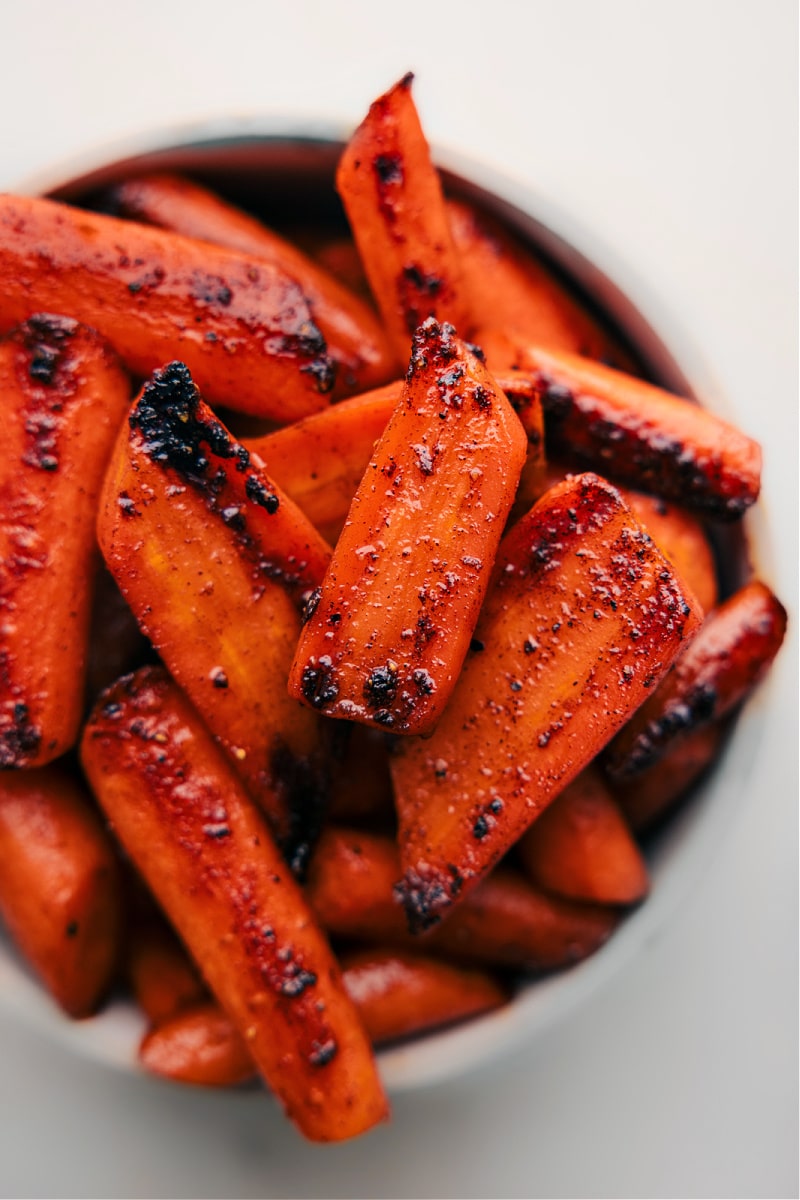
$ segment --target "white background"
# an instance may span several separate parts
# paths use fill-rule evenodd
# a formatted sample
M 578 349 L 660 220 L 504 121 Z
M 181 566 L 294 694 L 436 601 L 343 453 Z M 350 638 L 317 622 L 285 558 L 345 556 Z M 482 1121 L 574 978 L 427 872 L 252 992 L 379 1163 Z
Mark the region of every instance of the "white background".
M 791 0 L 570 0 L 357 3 L 131 0 L 124 4 L 2 1 L 0 15 L 0 187 L 99 144 L 178 121 L 259 113 L 359 120 L 370 100 L 409 68 L 417 72 L 416 97 L 430 138 L 526 182 L 612 248 L 629 269 L 692 334 L 735 418 L 766 446 L 766 515 L 773 537 L 771 580 L 796 614 L 797 280 L 796 4 Z M 732 805 L 730 827 L 707 871 L 658 939 L 595 997 L 540 1041 L 491 1070 L 397 1101 L 392 1125 L 355 1144 L 330 1149 L 304 1146 L 262 1096 L 193 1094 L 80 1061 L 0 1014 L 0 1187 L 4 1196 L 788 1196 L 797 1194 L 797 746 L 795 648 L 785 649 L 769 699 L 772 715 L 744 804 Z

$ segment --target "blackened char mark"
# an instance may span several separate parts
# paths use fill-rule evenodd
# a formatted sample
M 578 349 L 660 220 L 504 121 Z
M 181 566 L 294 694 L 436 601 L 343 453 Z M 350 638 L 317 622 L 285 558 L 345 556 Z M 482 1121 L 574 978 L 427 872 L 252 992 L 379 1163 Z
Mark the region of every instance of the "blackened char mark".
M 448 864 L 447 871 L 435 870 L 426 866 L 418 870 L 411 868 L 407 870 L 403 878 L 394 888 L 394 896 L 404 909 L 410 933 L 418 934 L 436 925 L 441 919 L 444 913 L 460 893 L 463 883 L 462 875 L 454 865 Z
M 329 792 L 328 778 L 320 756 L 303 757 L 295 755 L 285 743 L 279 743 L 273 751 L 271 765 L 273 778 L 285 799 L 289 814 L 289 830 L 281 842 L 281 851 L 292 872 L 300 882 L 304 880 L 309 860 L 322 828 L 328 804 Z
M 16 701 L 6 707 L 6 713 L 0 713 L 0 770 L 19 767 L 30 761 L 36 754 L 41 743 L 41 729 L 30 722 L 28 706 L 24 702 Z

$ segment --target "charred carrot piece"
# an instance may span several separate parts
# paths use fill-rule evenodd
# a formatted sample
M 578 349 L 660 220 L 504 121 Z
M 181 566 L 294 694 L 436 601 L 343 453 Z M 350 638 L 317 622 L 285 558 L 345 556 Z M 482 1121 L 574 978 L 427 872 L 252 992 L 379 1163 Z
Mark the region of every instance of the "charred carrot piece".
M 373 1044 L 378 1045 L 452 1024 L 504 1006 L 509 995 L 488 973 L 458 967 L 407 951 L 375 949 L 349 952 L 342 957 L 343 977 L 348 993 L 356 1005 Z
M 509 234 L 501 224 L 464 201 L 450 199 L 446 204 L 450 227 L 460 261 L 472 328 L 490 326 L 514 331 L 536 346 L 608 361 L 618 356 L 618 351 L 605 331 L 579 305 L 546 267 Z
M 606 904 L 633 904 L 645 896 L 649 887 L 647 867 L 616 801 L 606 785 L 598 769 L 591 767 L 585 770 L 556 798 L 522 838 L 519 844 L 520 859 L 533 882 L 545 890 L 574 899 Z
M 574 476 L 552 489 L 507 536 L 500 548 L 492 589 L 475 632 L 474 645 L 447 709 L 431 739 L 403 740 L 392 762 L 404 878 L 401 889 L 411 924 L 419 928 L 434 922 L 491 868 L 553 799 L 596 755 L 637 708 L 699 625 L 699 613 L 660 553 L 613 488 L 595 475 Z
M 725 722 L 720 722 L 698 728 L 673 745 L 656 764 L 633 777 L 614 783 L 614 793 L 630 826 L 637 835 L 646 832 L 672 810 L 703 776 L 717 758 L 725 734 Z
M 385 1117 L 387 1109 L 366 1034 L 342 986 L 336 961 L 258 811 L 193 710 L 161 668 L 145 668 L 106 691 L 85 728 L 81 758 L 92 787 L 125 848 L 244 1041 L 258 1067 L 302 1131 L 313 1140 L 338 1140 L 355 1136 Z
M 129 403 L 129 381 L 112 351 L 95 332 L 68 318 L 39 313 L 0 341 L 0 382 L 4 419 L 4 442 L 0 465 L 0 768 L 42 765 L 63 754 L 77 739 L 84 701 L 92 594 L 91 582 L 96 566 L 95 513 L 108 455 Z
M 338 539 L 358 487 L 372 459 L 375 448 L 403 394 L 403 384 L 397 381 L 384 387 L 346 400 L 320 413 L 264 436 L 244 439 L 248 449 L 263 461 L 269 474 L 292 498 L 327 539 L 333 543 Z M 526 461 L 518 491 L 523 490 L 523 480 L 530 480 L 525 486 L 538 488 L 536 499 L 542 490 L 538 483 L 544 466 L 544 429 L 542 413 L 533 377 L 514 374 L 495 379 L 501 391 L 512 397 L 515 405 L 519 405 L 529 443 Z
M 693 514 L 671 502 L 628 489 L 619 489 L 625 501 L 653 539 L 659 549 L 694 595 L 704 613 L 708 613 L 716 605 L 718 598 L 718 585 L 714 555 L 702 524 Z
M 73 1018 L 85 1017 L 95 1011 L 110 986 L 118 958 L 122 912 L 120 880 L 114 849 L 85 791 L 62 766 L 52 765 L 38 769 L 0 773 L 0 914 L 15 942 L 59 1005 Z
M 296 503 L 327 540 L 336 543 L 358 487 L 403 392 L 403 385 L 399 380 L 386 386 L 343 401 L 313 416 L 264 436 L 245 440 L 248 449 L 261 460 L 270 476 Z
M 400 363 L 407 361 L 412 336 L 419 325 L 430 316 L 453 324 L 463 336 L 469 325 L 469 310 L 463 291 L 460 260 L 454 244 L 439 175 L 431 161 L 430 152 L 411 93 L 413 75 L 409 74 L 372 104 L 367 116 L 352 136 L 338 165 L 336 183 L 371 287 Z
M 79 210 L 50 200 L 0 195 L 0 331 L 40 310 L 67 311 L 108 338 L 132 373 L 142 377 L 176 357 L 187 362 L 210 401 L 279 421 L 291 421 L 326 406 L 331 395 L 346 394 L 346 380 L 338 381 L 337 367 L 298 282 L 273 264 L 254 260 L 251 256 L 116 218 Z
M 437 926 L 423 935 L 411 935 L 394 885 L 400 874 L 400 856 L 395 842 L 389 837 L 345 828 L 329 827 L 322 835 L 311 862 L 307 884 L 307 896 L 322 925 L 331 933 L 352 939 L 419 949 L 455 960 L 543 972 L 564 967 L 590 955 L 606 941 L 618 920 L 612 909 L 570 902 L 542 892 L 513 870 L 502 867 L 492 872 Z
M 299 601 L 322 578 L 331 552 L 301 512 L 251 460 L 206 407 L 184 364 L 174 364 L 154 374 L 135 403 L 108 470 L 98 521 L 99 542 L 108 565 L 140 625 L 231 758 L 243 780 L 264 809 L 288 857 L 300 868 L 324 798 L 325 761 L 319 721 L 286 695 L 286 681 L 300 629 Z
M 370 950 L 349 953 L 344 960 L 343 981 L 374 1044 L 380 1044 L 462 1021 L 502 1006 L 509 999 L 506 991 L 485 972 L 454 967 L 423 956 L 402 951 Z M 227 1016 L 213 1002 L 184 1010 L 151 1030 L 143 1039 L 139 1054 L 141 1064 L 150 1072 L 182 1083 L 219 1087 L 234 1086 L 252 1078 L 256 1071 L 248 1048 Z
M 631 777 L 655 764 L 680 739 L 688 733 L 723 717 L 744 700 L 765 674 L 781 646 L 786 630 L 786 611 L 768 587 L 760 581 L 753 581 L 738 591 L 707 617 L 692 645 L 682 654 L 661 684 L 650 696 L 608 749 L 605 764 L 610 776 L 619 780 Z
M 208 993 L 192 961 L 165 922 L 150 921 L 145 924 L 141 923 L 132 931 L 126 955 L 126 971 L 136 1002 L 152 1024 L 159 1024 L 168 1020 L 181 1010 L 197 1005 L 207 999 Z
M 312 601 L 290 674 L 290 694 L 327 715 L 360 721 L 400 733 L 427 732 L 434 727 L 455 685 L 489 580 L 491 567 L 525 456 L 525 435 L 516 415 L 479 360 L 454 335 L 452 327 L 430 320 L 417 331 L 406 387 L 356 495 L 323 585 Z
M 329 353 L 337 364 L 340 383 L 350 391 L 365 390 L 389 379 L 393 375 L 394 361 L 383 330 L 371 309 L 293 245 L 252 217 L 191 180 L 170 174 L 154 174 L 126 180 L 113 189 L 108 198 L 112 211 L 187 237 L 225 247 L 257 260 L 269 263 L 299 284 L 309 305 L 312 317 L 326 341 Z
M 149 1072 L 181 1083 L 210 1087 L 231 1087 L 250 1080 L 258 1073 L 246 1043 L 226 1014 L 212 1001 L 179 1011 L 158 1024 L 145 1035 L 139 1049 L 139 1062 Z
M 577 459 L 619 482 L 676 501 L 694 511 L 718 519 L 736 519 L 759 497 L 762 454 L 759 445 L 745 434 L 699 406 L 635 378 L 586 359 L 533 347 L 514 335 L 481 329 L 474 337 L 485 351 L 490 370 L 501 375 L 515 368 L 536 375 L 545 421 L 547 451 L 554 456 Z

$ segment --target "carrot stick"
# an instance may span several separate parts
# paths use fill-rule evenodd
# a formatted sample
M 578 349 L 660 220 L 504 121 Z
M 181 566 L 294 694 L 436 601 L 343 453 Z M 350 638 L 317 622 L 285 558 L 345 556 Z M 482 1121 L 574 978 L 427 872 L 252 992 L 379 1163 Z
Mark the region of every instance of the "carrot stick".
M 112 351 L 95 332 L 68 318 L 39 313 L 0 341 L 0 387 L 4 416 L 4 440 L 0 466 L 0 768 L 41 765 L 61 755 L 76 741 L 83 710 L 94 572 L 97 558 L 94 531 L 95 511 L 107 458 L 128 406 L 129 382 Z
M 350 952 L 342 957 L 343 977 L 348 994 L 356 1005 L 372 1042 L 377 1045 L 442 1027 L 498 1008 L 507 1002 L 508 994 L 485 972 L 458 967 L 405 951 L 370 949 Z
M 637 835 L 646 832 L 672 810 L 707 771 L 717 758 L 725 731 L 725 723 L 716 722 L 696 729 L 674 744 L 657 763 L 629 779 L 613 782 L 614 793 L 630 826 Z
M 692 645 L 682 654 L 661 684 L 649 697 L 607 750 L 605 766 L 612 778 L 622 780 L 633 776 L 658 762 L 676 742 L 692 731 L 720 719 L 741 703 L 762 678 L 781 646 L 786 628 L 786 611 L 768 587 L 758 580 L 744 586 L 707 617 Z
M 644 382 L 589 360 L 536 348 L 515 336 L 486 329 L 476 332 L 475 339 L 485 350 L 490 370 L 501 375 L 515 369 L 536 375 L 544 414 L 548 455 L 577 459 L 617 481 L 674 500 L 711 518 L 737 519 L 759 496 L 762 453 L 757 443 L 732 426 L 698 406 Z
M 191 180 L 170 174 L 153 174 L 127 180 L 116 186 L 108 197 L 112 212 L 191 238 L 215 244 L 270 264 L 299 284 L 311 310 L 311 315 L 327 343 L 329 352 L 337 363 L 341 382 L 350 390 L 365 390 L 383 382 L 393 374 L 394 361 L 383 330 L 371 309 L 293 245 L 252 217 Z
M 105 692 L 86 727 L 82 744 L 82 763 L 92 786 L 121 841 L 203 974 L 208 985 L 244 1040 L 256 1064 L 302 1131 L 313 1140 L 339 1140 L 357 1135 L 386 1116 L 386 1104 L 365 1033 L 342 985 L 336 962 L 307 905 L 285 865 L 259 813 L 186 700 L 160 668 L 145 668 Z
M 597 768 L 588 767 L 558 795 L 523 836 L 519 844 L 520 859 L 533 882 L 544 890 L 574 899 L 606 904 L 632 904 L 642 899 L 648 891 L 648 874 L 645 862 L 632 836 L 618 805 Z
M 430 153 L 411 94 L 412 74 L 407 75 L 371 105 L 367 117 L 353 134 L 340 160 L 335 180 L 369 281 L 400 363 L 407 361 L 412 334 L 428 316 L 452 323 L 463 336 L 468 331 L 469 311 L 463 291 L 460 260 L 455 248 L 438 174 L 431 161 Z
M 248 1046 L 226 1014 L 213 1001 L 183 1009 L 157 1024 L 145 1034 L 139 1049 L 139 1059 L 143 1067 L 151 1073 L 180 1083 L 211 1087 L 231 1087 L 247 1081 L 257 1074 Z
M 325 796 L 325 751 L 319 721 L 287 696 L 286 681 L 300 629 L 299 601 L 322 578 L 331 552 L 301 512 L 250 459 L 247 451 L 235 442 L 202 401 L 184 364 L 171 364 L 146 384 L 120 437 L 106 478 L 97 531 L 104 557 L 140 625 L 223 746 L 254 797 L 261 803 L 288 857 L 301 869 Z
M 128 221 L 75 209 L 50 200 L 0 195 L 0 331 L 40 310 L 67 311 L 108 338 L 130 370 L 142 378 L 175 357 L 187 362 L 210 401 L 279 421 L 292 421 L 327 405 L 330 394 L 346 394 L 335 363 L 297 281 L 270 263 L 254 263 L 252 257 Z
M 269 474 L 306 514 L 327 540 L 333 543 L 338 539 L 356 492 L 373 456 L 375 448 L 403 394 L 403 385 L 399 380 L 382 388 L 350 398 L 292 425 L 263 436 L 245 439 L 246 447 L 263 461 Z M 523 423 L 529 444 L 520 491 L 527 472 L 537 484 L 544 468 L 544 424 L 533 376 L 514 373 L 494 379 L 500 389 L 511 397 Z
M 434 922 L 491 868 L 555 796 L 590 762 L 641 703 L 699 624 L 700 617 L 663 557 L 609 484 L 592 475 L 575 476 L 554 488 L 509 532 L 500 549 L 492 588 L 456 691 L 432 738 L 402 741 L 392 763 L 404 880 L 401 888 L 410 921 L 419 928 Z
M 355 720 L 401 733 L 428 732 L 434 727 L 455 685 L 488 583 L 493 560 L 525 456 L 525 435 L 511 407 L 481 363 L 454 335 L 452 328 L 429 319 L 417 332 L 405 390 L 361 483 L 320 592 L 313 599 L 290 674 L 290 694 L 327 715 Z
M 14 941 L 60 1006 L 72 1017 L 84 1017 L 94 1012 L 110 986 L 117 961 L 122 917 L 119 872 L 114 850 L 84 790 L 63 767 L 52 765 L 28 771 L 0 771 L 0 913 Z
M 267 472 L 301 509 L 327 540 L 336 543 L 357 490 L 375 450 L 403 393 L 403 385 L 399 380 L 386 386 L 343 401 L 317 414 L 264 436 L 245 439 L 246 447 L 263 462 Z
M 323 832 L 310 864 L 306 887 L 309 901 L 323 926 L 333 935 L 420 950 L 454 960 L 542 972 L 562 968 L 590 955 L 605 942 L 618 922 L 613 910 L 551 897 L 532 885 L 519 873 L 504 867 L 497 868 L 457 905 L 440 924 L 423 935 L 411 934 L 394 885 L 400 874 L 400 856 L 395 842 L 387 836 L 331 826 Z
M 463 285 L 469 306 L 471 327 L 488 326 L 514 331 L 529 342 L 541 347 L 607 361 L 618 358 L 619 353 L 606 332 L 579 305 L 544 265 L 511 236 L 501 224 L 464 201 L 450 199 L 446 204 L 449 223 L 462 269 Z
M 158 1024 L 168 1020 L 181 1010 L 195 1005 L 207 998 L 207 991 L 193 963 L 166 923 L 150 920 L 146 924 L 140 923 L 131 935 L 126 956 L 126 971 L 136 1002 L 151 1023 Z
M 343 961 L 343 981 L 374 1044 L 384 1043 L 458 1022 L 504 1005 L 508 994 L 487 973 L 455 967 L 403 951 L 367 950 L 349 953 Z M 140 1063 L 150 1072 L 182 1083 L 219 1087 L 234 1086 L 251 1078 L 256 1073 L 248 1047 L 224 1012 L 211 1002 L 185 1009 L 148 1031 L 139 1050 Z

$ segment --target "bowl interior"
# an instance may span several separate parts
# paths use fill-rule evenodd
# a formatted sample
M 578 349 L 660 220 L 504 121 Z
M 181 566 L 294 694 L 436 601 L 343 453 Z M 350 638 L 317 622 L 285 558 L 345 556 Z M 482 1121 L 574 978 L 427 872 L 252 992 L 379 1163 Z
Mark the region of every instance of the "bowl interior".
M 390 1092 L 411 1088 L 456 1076 L 538 1035 L 581 1002 L 662 926 L 672 907 L 699 874 L 729 822 L 732 797 L 743 793 L 765 722 L 766 699 L 763 689 L 743 714 L 710 778 L 646 847 L 653 887 L 647 902 L 629 916 L 607 944 L 591 958 L 565 972 L 522 985 L 512 1002 L 504 1009 L 456 1028 L 380 1053 L 381 1070 Z M 342 143 L 333 137 L 250 135 L 234 137 L 207 137 L 121 158 L 47 188 L 53 198 L 94 206 L 105 188 L 135 174 L 158 170 L 187 173 L 283 231 L 302 226 L 345 232 L 347 225 L 332 182 Z M 599 315 L 651 381 L 696 400 L 679 334 L 669 346 L 604 269 L 560 234 L 552 218 L 539 219 L 536 197 L 525 198 L 523 208 L 502 197 L 502 184 L 483 183 L 487 173 L 477 164 L 443 173 L 446 190 L 487 210 L 545 259 L 582 302 Z M 97 1018 L 71 1023 L 61 1015 L 0 931 L 0 1002 L 29 1023 L 88 1056 L 125 1069 L 136 1069 L 136 1049 L 145 1024 L 129 1002 L 117 998 Z M 746 536 L 741 526 L 712 531 L 724 595 L 742 581 L 747 572 Z M 757 515 L 747 520 L 762 549 L 766 536 Z

